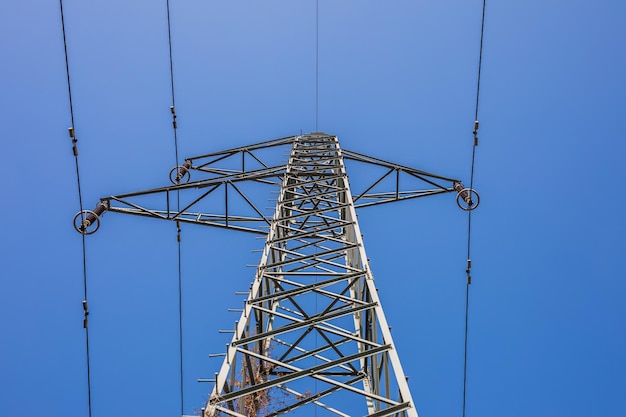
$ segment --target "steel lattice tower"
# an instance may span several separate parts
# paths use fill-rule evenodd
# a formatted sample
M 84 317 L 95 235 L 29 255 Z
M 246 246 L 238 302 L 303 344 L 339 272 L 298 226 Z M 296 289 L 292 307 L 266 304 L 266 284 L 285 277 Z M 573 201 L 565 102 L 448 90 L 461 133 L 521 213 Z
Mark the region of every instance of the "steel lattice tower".
M 221 367 L 215 376 L 215 384 L 202 411 L 203 417 L 224 416 L 244 417 L 289 415 L 300 416 L 418 416 L 370 270 L 355 210 L 360 207 L 456 191 L 458 204 L 466 210 L 477 206 L 477 194 L 457 181 L 341 149 L 337 137 L 320 132 L 270 141 L 191 158 L 171 171 L 172 186 L 104 198 L 95 209 L 75 218 L 76 228 L 83 233 L 91 233 L 100 226 L 100 214 L 111 211 L 266 234 L 262 256 Z M 357 193 L 351 190 L 346 171 L 345 160 L 376 166 L 383 173 Z M 274 215 L 265 215 L 254 202 L 254 192 L 243 190 L 246 183 L 279 187 Z M 288 162 L 275 165 L 266 163 L 258 153 L 278 147 L 289 148 Z M 142 197 L 165 196 L 166 208 L 158 210 L 146 208 Z M 430 187 L 408 190 L 401 189 L 401 176 Z M 247 214 L 233 214 L 233 194 L 247 207 Z M 203 202 L 218 195 L 219 214 L 207 212 L 217 207 Z M 392 190 L 379 191 L 379 187 L 390 181 Z M 174 209 L 176 199 L 183 202 Z

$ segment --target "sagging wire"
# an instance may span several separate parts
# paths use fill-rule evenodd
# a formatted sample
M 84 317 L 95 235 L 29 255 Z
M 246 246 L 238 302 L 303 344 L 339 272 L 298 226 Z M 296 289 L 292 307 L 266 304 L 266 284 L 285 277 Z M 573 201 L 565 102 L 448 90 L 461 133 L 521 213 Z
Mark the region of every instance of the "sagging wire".
M 468 210 L 467 245 L 466 287 L 465 302 L 465 324 L 464 347 L 463 378 L 463 391 L 462 416 L 466 417 L 467 393 L 467 367 L 468 345 L 469 321 L 469 289 L 472 281 L 471 272 L 472 263 L 471 256 L 471 216 L 472 210 Z M 471 160 L 470 185 L 470 190 L 473 190 L 476 150 L 478 143 L 479 118 L 478 117 L 481 80 L 481 76 L 485 20 L 486 0 L 483 0 L 482 9 L 479 52 L 475 106 L 472 153 Z
M 181 415 L 184 415 L 184 383 L 183 360 L 183 331 L 182 290 L 182 260 L 181 237 L 181 228 L 179 220 L 176 224 L 178 271 L 178 297 L 179 319 L 179 375 L 180 397 L 180 407 Z M 169 55 L 171 98 L 170 112 L 172 117 L 172 122 L 174 139 L 175 161 L 175 167 L 178 167 L 178 174 L 175 180 L 176 184 L 179 184 L 182 178 L 180 174 L 182 168 L 188 171 L 187 163 L 184 167 L 179 167 L 179 159 L 177 129 L 177 118 L 175 104 L 175 91 L 173 61 L 173 52 L 171 30 L 171 14 L 170 1 L 166 0 Z M 180 211 L 180 191 L 177 189 L 177 211 Z
M 66 75 L 68 91 L 71 126 L 67 129 L 72 142 L 72 151 L 74 156 L 78 195 L 81 219 L 81 224 L 85 224 L 85 217 L 86 213 L 83 209 L 82 193 L 80 177 L 77 141 L 75 126 L 71 85 L 71 80 L 69 66 L 69 60 L 67 46 L 67 39 L 65 27 L 65 19 L 63 5 L 63 1 L 59 0 L 64 52 Z M 91 417 L 92 413 L 91 390 L 91 375 L 90 356 L 89 337 L 88 318 L 89 314 L 88 301 L 86 246 L 85 234 L 81 232 L 82 247 L 83 285 L 83 297 L 82 304 L 84 317 L 83 318 L 83 327 L 85 330 L 86 371 L 87 375 L 87 390 L 88 416 Z
M 316 0 L 316 27 L 315 34 L 316 38 L 315 55 L 315 130 L 318 131 L 319 100 L 319 0 Z

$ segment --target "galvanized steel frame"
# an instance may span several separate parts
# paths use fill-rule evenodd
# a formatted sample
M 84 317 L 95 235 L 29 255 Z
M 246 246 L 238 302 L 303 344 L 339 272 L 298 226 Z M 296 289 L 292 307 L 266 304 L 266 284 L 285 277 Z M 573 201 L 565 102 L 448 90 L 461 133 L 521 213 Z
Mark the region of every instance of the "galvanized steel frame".
M 375 287 L 354 209 L 456 191 L 460 186 L 458 181 L 339 148 L 338 137 L 321 133 L 312 134 L 289 137 L 189 158 L 182 167 L 175 167 L 176 183 L 165 187 L 101 198 L 101 205 L 109 211 L 238 230 L 266 235 L 264 250 L 246 301 L 209 398 L 203 410 L 203 416 L 275 416 L 284 414 L 312 416 L 316 407 L 318 415 L 351 416 L 357 415 L 417 417 L 417 412 Z M 345 165 L 346 160 L 374 166 L 383 172 L 357 193 L 351 192 Z M 278 196 L 273 215 L 266 214 L 241 187 L 249 182 L 277 187 Z M 289 160 L 282 164 L 268 164 L 258 152 L 281 147 L 289 148 Z M 223 190 L 223 211 L 215 213 L 193 210 L 204 200 L 218 195 Z M 229 189 L 248 206 L 248 214 L 233 214 L 229 200 Z M 401 189 L 401 176 L 416 180 L 428 187 L 410 190 Z M 164 209 L 148 208 L 141 198 L 156 196 L 165 200 Z M 379 191 L 381 184 L 391 179 L 395 187 Z
M 192 177 L 193 181 L 176 183 L 162 187 L 101 198 L 101 202 L 108 211 L 154 218 L 237 230 L 266 235 L 273 217 L 265 212 L 259 201 L 241 188 L 242 184 L 253 184 L 271 186 L 278 190 L 288 167 L 287 163 L 269 164 L 257 153 L 270 149 L 279 154 L 282 148 L 287 151 L 304 136 L 292 136 L 212 153 L 186 158 L 187 167 L 177 167 L 187 178 Z M 372 179 L 370 183 L 353 194 L 354 207 L 360 208 L 451 192 L 455 191 L 454 184 L 459 184 L 459 180 L 441 176 L 343 149 L 342 154 L 344 160 L 385 170 L 383 174 Z M 213 212 L 194 210 L 203 201 L 210 199 L 222 206 Z M 246 206 L 249 211 L 245 214 L 232 213 L 236 208 L 232 201 L 235 196 L 239 199 L 238 207 Z M 424 185 L 420 188 L 404 189 L 400 178 Z M 145 203 L 144 198 L 156 196 L 161 199 L 160 208 L 152 208 L 153 202 Z M 392 184 L 385 184 L 387 188 L 379 190 L 385 179 L 391 180 Z M 332 174 L 329 180 L 340 175 Z

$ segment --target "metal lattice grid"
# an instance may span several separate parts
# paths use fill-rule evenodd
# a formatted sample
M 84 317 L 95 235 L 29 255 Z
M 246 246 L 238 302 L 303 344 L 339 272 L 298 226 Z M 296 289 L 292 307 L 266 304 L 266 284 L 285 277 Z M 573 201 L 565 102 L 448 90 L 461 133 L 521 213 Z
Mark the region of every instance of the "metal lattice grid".
M 321 133 L 289 137 L 190 158 L 170 172 L 171 186 L 103 198 L 95 210 L 79 217 L 86 219 L 76 229 L 90 234 L 99 226 L 101 213 L 110 211 L 238 230 L 266 235 L 264 250 L 235 330 L 203 412 L 203 416 L 275 416 L 285 414 L 297 416 L 418 416 L 374 283 L 357 221 L 356 208 L 456 191 L 458 204 L 467 210 L 476 206 L 473 190 L 464 189 L 459 181 L 341 149 L 337 137 Z M 361 184 L 362 190 L 356 193 L 350 188 L 344 160 L 367 164 L 375 178 Z M 265 214 L 254 200 L 267 195 L 261 186 L 273 187 L 279 191 L 273 215 Z M 287 163 L 268 163 L 281 149 L 289 151 Z

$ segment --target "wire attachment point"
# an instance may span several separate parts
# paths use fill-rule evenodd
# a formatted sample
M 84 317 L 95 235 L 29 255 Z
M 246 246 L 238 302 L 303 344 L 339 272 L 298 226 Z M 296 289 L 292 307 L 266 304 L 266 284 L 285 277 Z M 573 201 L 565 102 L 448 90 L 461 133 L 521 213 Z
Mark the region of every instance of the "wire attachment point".
M 457 192 L 457 196 L 456 198 L 457 204 L 462 210 L 466 211 L 470 211 L 475 209 L 479 205 L 480 201 L 480 196 L 474 189 L 470 188 L 465 188 L 461 182 L 454 182 L 454 188 Z
M 84 311 L 84 315 L 83 326 L 86 330 L 88 327 L 88 318 L 89 312 L 88 307 L 87 300 L 83 300 L 82 303 Z
M 83 210 L 79 212 L 74 216 L 73 223 L 75 230 L 80 233 L 84 235 L 89 235 L 95 233 L 99 229 L 100 225 L 100 217 L 107 209 L 107 205 L 101 202 L 96 207 L 93 211 L 89 210 Z
M 172 104 L 172 106 L 170 106 L 170 110 L 172 115 L 172 120 L 173 128 L 176 129 L 177 129 L 177 122 L 176 118 L 177 118 L 175 110 L 175 108 Z
M 77 157 L 78 155 L 77 143 L 77 139 L 75 135 L 74 127 L 72 126 L 68 128 L 68 133 L 69 135 L 72 140 L 72 148 L 74 156 Z
M 177 166 L 171 169 L 169 176 L 170 180 L 173 184 L 188 183 L 190 180 L 190 173 L 189 171 L 192 165 L 191 160 L 186 160 L 182 166 Z

